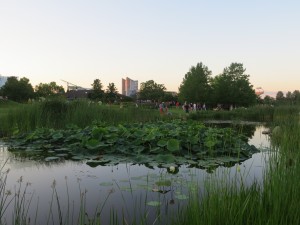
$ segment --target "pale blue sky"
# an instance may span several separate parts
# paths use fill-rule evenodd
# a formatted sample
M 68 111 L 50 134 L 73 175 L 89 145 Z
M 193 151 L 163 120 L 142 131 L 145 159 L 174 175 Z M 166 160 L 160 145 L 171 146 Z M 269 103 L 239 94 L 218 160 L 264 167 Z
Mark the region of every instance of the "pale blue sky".
M 300 1 L 294 0 L 254 0 L 250 1 L 236 0 L 185 1 L 179 0 L 109 0 L 105 1 L 97 0 L 0 0 L 0 75 L 8 76 L 28 77 L 33 85 L 54 81 L 60 85 L 66 86 L 61 79 L 86 87 L 90 87 L 94 79 L 99 78 L 106 87 L 110 81 L 115 83 L 121 93 L 121 78 L 129 77 L 141 83 L 151 79 L 166 86 L 169 91 L 177 91 L 184 76 L 191 67 L 201 62 L 209 68 L 214 76 L 219 74 L 233 62 L 243 63 L 254 87 L 261 87 L 266 91 L 291 91 L 300 90 Z

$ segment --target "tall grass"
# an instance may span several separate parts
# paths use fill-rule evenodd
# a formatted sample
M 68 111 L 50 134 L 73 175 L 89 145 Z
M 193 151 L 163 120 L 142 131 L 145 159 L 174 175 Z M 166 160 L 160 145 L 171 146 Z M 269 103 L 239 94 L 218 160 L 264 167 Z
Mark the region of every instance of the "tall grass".
M 12 107 L 9 111 L 1 115 L 0 132 L 1 136 L 10 135 L 16 132 L 25 132 L 43 127 L 56 129 L 61 128 L 62 129 L 71 124 L 76 125 L 82 128 L 89 125 L 94 122 L 102 122 L 110 124 L 115 124 L 127 122 L 143 122 L 159 120 L 161 117 L 157 111 L 149 109 L 131 107 L 121 108 L 119 106 L 111 105 L 100 105 L 86 101 L 77 101 L 69 102 L 62 100 L 50 100 L 45 102 L 30 104 L 21 104 L 16 107 Z
M 265 172 L 263 185 L 261 186 L 254 182 L 250 187 L 242 186 L 238 182 L 228 185 L 229 184 L 220 185 L 211 181 L 207 181 L 206 191 L 204 195 L 200 193 L 190 203 L 187 209 L 183 211 L 176 219 L 176 224 L 259 224 L 300 224 L 300 213 L 299 209 L 300 193 L 300 132 L 300 108 L 281 107 L 274 110 L 274 124 L 280 127 L 279 134 L 272 136 L 273 141 L 277 140 L 273 146 L 267 169 Z

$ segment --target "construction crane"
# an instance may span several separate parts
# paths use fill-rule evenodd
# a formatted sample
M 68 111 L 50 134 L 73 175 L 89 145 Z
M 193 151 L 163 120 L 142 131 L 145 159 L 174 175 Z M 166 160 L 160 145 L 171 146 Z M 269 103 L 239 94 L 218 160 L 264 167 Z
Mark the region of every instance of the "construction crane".
M 67 85 L 67 91 L 72 90 L 85 89 L 81 87 L 72 83 L 61 79 L 61 81 L 65 82 Z

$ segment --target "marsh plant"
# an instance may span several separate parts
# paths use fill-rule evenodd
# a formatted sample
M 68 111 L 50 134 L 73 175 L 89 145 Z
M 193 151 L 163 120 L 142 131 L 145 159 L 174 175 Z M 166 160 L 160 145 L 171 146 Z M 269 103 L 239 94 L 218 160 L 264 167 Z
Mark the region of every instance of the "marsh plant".
M 161 118 L 158 112 L 154 110 L 138 107 L 140 108 L 131 107 L 121 108 L 115 105 L 101 105 L 88 101 L 80 100 L 71 102 L 59 99 L 55 99 L 42 102 L 38 102 L 30 104 L 20 104 L 4 111 L 0 114 L 1 118 L 0 133 L 3 136 L 9 136 L 15 133 L 22 132 L 26 132 L 34 130 L 37 128 L 47 128 L 62 129 L 67 127 L 65 126 L 72 124 L 82 128 L 91 124 L 94 122 L 104 122 L 110 124 L 117 124 L 123 122 L 144 122 L 160 120 Z
M 0 225 L 12 224 L 17 225 L 23 225 L 30 224 L 31 218 L 29 214 L 29 210 L 31 206 L 31 202 L 33 197 L 33 193 L 28 197 L 28 188 L 31 184 L 29 183 L 24 184 L 23 178 L 22 176 L 18 179 L 17 183 L 18 184 L 14 186 L 14 190 L 7 189 L 7 178 L 10 170 L 3 171 L 5 163 L 0 169 Z M 11 212 L 11 218 L 7 216 L 7 212 Z
M 188 206 L 177 218 L 176 224 L 239 224 L 300 224 L 299 204 L 300 194 L 300 185 L 299 181 L 300 177 L 300 139 L 299 108 L 293 108 L 283 107 L 275 110 L 273 124 L 280 127 L 279 134 L 276 135 L 276 143 L 269 152 L 270 156 L 267 168 L 264 174 L 263 185 L 261 186 L 255 182 L 249 186 L 242 186 L 235 180 L 236 183 L 230 184 L 219 185 L 210 180 L 207 181 L 205 195 L 198 193 L 198 197 L 193 199 Z M 270 136 L 272 141 L 273 135 Z

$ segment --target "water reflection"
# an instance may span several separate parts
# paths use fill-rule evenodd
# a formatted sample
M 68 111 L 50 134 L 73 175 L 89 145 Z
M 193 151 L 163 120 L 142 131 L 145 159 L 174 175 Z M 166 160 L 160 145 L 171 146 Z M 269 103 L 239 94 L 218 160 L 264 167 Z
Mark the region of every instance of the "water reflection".
M 269 143 L 268 136 L 262 134 L 264 126 L 253 125 L 246 133 L 250 143 L 263 151 L 254 155 L 249 159 L 241 163 L 228 165 L 228 167 L 220 166 L 212 170 L 199 168 L 188 165 L 183 165 L 172 167 L 164 167 L 133 164 L 128 162 L 103 166 L 92 167 L 81 161 L 71 161 L 67 160 L 54 163 L 48 163 L 17 157 L 2 146 L 0 150 L 0 166 L 8 159 L 3 170 L 10 168 L 10 172 L 7 181 L 7 189 L 14 190 L 17 184 L 17 180 L 22 176 L 24 181 L 31 184 L 28 188 L 27 198 L 33 196 L 29 213 L 33 219 L 38 208 L 37 224 L 43 224 L 48 217 L 54 188 L 53 183 L 55 179 L 55 189 L 58 194 L 61 209 L 72 209 L 72 215 L 78 215 L 80 211 L 80 206 L 84 200 L 86 213 L 93 218 L 96 212 L 100 212 L 101 223 L 106 224 L 111 220 L 112 212 L 119 216 L 119 221 L 124 216 L 129 225 L 134 222 L 138 224 L 146 217 L 147 224 L 165 224 L 171 221 L 177 210 L 187 204 L 190 192 L 203 191 L 205 181 L 209 179 L 217 179 L 225 177 L 227 182 L 234 182 L 237 176 L 244 185 L 251 185 L 254 181 L 258 183 L 262 182 L 263 173 L 268 161 L 268 153 Z M 54 224 L 58 224 L 58 217 L 57 204 L 53 204 L 53 216 Z M 11 213 L 7 212 L 8 222 Z M 68 213 L 64 211 L 66 218 Z

